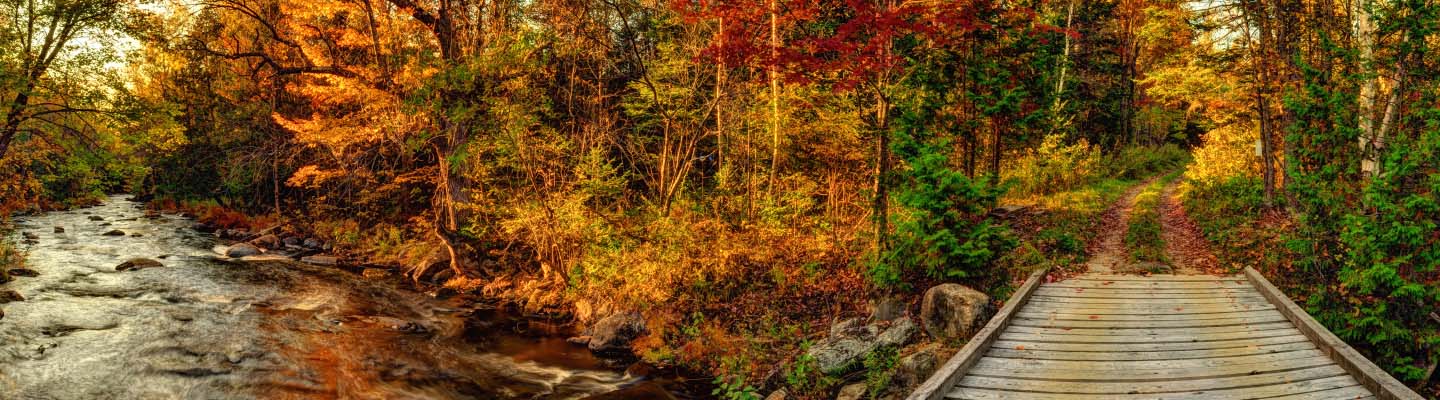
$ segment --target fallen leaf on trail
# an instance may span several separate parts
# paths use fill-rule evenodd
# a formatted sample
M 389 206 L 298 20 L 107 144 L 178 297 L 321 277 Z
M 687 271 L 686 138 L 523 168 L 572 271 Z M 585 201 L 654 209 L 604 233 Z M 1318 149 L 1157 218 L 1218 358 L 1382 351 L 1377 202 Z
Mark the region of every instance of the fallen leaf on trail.
M 1089 318 L 1093 320 L 1101 318 L 1097 315 L 1090 315 Z
M 1018 345 L 1014 348 L 1017 350 L 1025 350 L 1025 346 L 1021 345 Z

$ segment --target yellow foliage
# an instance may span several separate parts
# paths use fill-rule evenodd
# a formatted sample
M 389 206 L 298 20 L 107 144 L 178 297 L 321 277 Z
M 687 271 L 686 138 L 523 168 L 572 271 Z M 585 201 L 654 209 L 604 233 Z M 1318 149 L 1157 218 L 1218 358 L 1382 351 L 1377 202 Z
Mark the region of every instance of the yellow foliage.
M 1260 161 L 1255 151 L 1255 145 L 1259 138 L 1258 126 L 1237 124 L 1229 124 L 1213 130 L 1203 136 L 1203 145 L 1193 151 L 1194 161 L 1185 173 L 1185 177 L 1192 182 L 1209 185 L 1221 182 L 1232 177 L 1244 175 L 1257 175 L 1260 169 Z

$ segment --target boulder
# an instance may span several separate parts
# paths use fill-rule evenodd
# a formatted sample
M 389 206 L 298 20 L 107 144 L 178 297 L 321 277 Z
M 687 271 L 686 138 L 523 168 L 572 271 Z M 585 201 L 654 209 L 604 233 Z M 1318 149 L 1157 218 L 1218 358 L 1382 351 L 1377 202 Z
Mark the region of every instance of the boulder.
M 228 248 L 225 252 L 226 257 L 237 258 L 258 255 L 262 253 L 258 247 L 248 243 L 236 243 Z
M 302 246 L 309 249 L 319 249 L 324 247 L 324 242 L 318 239 L 314 238 L 307 238 L 302 241 Z
M 908 392 L 917 387 L 932 375 L 939 366 L 941 359 L 940 351 L 941 347 L 938 343 L 932 343 L 922 347 L 915 352 L 900 359 L 897 364 L 891 380 L 891 391 Z
M 102 234 L 104 236 L 124 236 L 127 234 L 126 233 L 120 230 L 111 230 Z
M 601 353 L 621 353 L 630 351 L 630 343 L 646 333 L 645 321 L 639 313 L 618 313 L 603 318 L 588 330 L 588 334 L 591 338 L 588 343 L 588 347 L 592 352 Z
M 312 256 L 308 256 L 301 258 L 300 262 L 317 265 L 332 266 L 339 264 L 339 258 L 332 255 L 314 255 Z
M 817 369 L 828 374 L 839 374 L 847 371 L 859 363 L 870 353 L 883 346 L 899 347 L 908 342 L 919 329 L 909 318 L 901 318 L 892 323 L 888 328 L 882 329 L 878 323 L 857 327 L 849 320 L 842 321 L 831 328 L 832 335 L 810 347 L 806 353 L 815 361 Z
M 88 220 L 93 221 L 104 221 L 104 218 L 99 216 L 92 215 L 88 217 Z
M 122 271 L 137 270 L 147 268 L 163 267 L 164 265 L 157 261 L 145 258 L 136 258 L 125 261 L 115 267 L 115 271 Z
M 271 249 L 275 249 L 279 248 L 281 244 L 280 239 L 275 235 L 271 234 L 265 234 L 249 242 L 250 243 L 263 248 Z
M 836 396 L 836 400 L 861 400 L 865 398 L 867 387 L 865 383 L 856 383 L 842 387 Z
M 24 301 L 26 300 L 24 296 L 17 292 L 13 290 L 5 290 L 0 292 L 0 304 L 13 302 Z
M 9 275 L 13 277 L 38 277 L 40 274 L 36 271 L 31 269 L 21 268 L 14 268 L 8 270 Z
M 65 229 L 64 228 L 60 226 L 56 226 L 53 230 L 54 233 L 65 233 Z
M 21 236 L 28 240 L 38 240 L 40 237 L 36 234 L 29 232 L 24 232 Z
M 958 284 L 948 283 L 935 286 L 925 292 L 921 308 L 921 319 L 926 331 L 933 337 L 942 340 L 957 340 L 967 338 L 980 326 L 982 316 L 989 307 L 990 299 L 986 294 Z
M 293 247 L 299 247 L 303 243 L 303 239 L 299 237 L 293 236 L 287 236 L 282 239 L 282 244 L 286 246 Z

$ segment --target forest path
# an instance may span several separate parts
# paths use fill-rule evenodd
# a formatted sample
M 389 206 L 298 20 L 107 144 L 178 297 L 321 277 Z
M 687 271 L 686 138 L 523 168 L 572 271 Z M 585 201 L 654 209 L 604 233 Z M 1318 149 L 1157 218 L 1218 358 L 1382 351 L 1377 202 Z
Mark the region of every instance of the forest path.
M 1160 179 L 1160 174 L 1149 178 L 1131 187 L 1103 215 L 1102 227 L 1099 231 L 1102 236 L 1099 241 L 1092 241 L 1089 250 L 1090 257 L 1086 263 L 1086 272 L 1096 274 L 1112 274 L 1118 269 L 1122 269 L 1129 264 L 1124 241 L 1137 196 L 1156 179 Z
M 1208 241 L 1193 220 L 1189 217 L 1180 201 L 1177 189 L 1181 179 L 1175 179 L 1166 185 L 1162 191 L 1159 205 L 1159 213 L 1162 230 L 1162 239 L 1165 244 L 1167 255 L 1177 274 L 1220 274 L 1218 259 L 1210 249 Z

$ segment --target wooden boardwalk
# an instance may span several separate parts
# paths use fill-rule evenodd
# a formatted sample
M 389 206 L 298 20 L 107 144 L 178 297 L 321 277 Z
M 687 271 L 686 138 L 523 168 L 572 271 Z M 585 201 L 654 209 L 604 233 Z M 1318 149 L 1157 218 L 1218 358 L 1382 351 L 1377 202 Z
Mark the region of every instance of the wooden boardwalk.
M 1255 271 L 1248 268 L 1243 276 L 1168 275 L 1083 275 L 1059 282 L 1043 283 L 1045 271 L 1035 273 L 976 336 L 908 399 L 913 400 L 956 399 L 1370 399 L 1421 399 L 1418 395 L 1382 371 L 1314 321 Z

